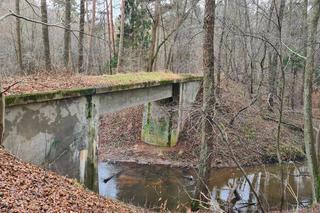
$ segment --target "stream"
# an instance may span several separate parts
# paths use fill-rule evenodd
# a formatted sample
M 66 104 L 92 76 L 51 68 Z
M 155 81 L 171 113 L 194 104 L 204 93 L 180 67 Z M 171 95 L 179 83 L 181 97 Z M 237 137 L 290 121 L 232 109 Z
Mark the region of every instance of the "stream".
M 162 166 L 127 164 L 117 164 L 99 163 L 99 192 L 101 196 L 120 200 L 134 205 L 158 210 L 161 206 L 173 211 L 185 212 L 190 205 L 191 200 L 190 197 L 194 194 L 196 174 L 194 169 L 173 168 Z M 211 192 L 211 196 L 221 204 L 225 204 L 235 184 L 238 192 L 241 196 L 241 200 L 237 202 L 233 209 L 237 212 L 251 212 L 257 210 L 256 200 L 249 186 L 241 172 L 235 168 L 224 168 L 222 169 L 214 169 L 211 171 L 208 188 Z M 259 195 L 261 196 L 265 206 L 270 210 L 277 210 L 280 208 L 281 196 L 281 183 L 280 185 L 281 169 L 277 164 L 272 166 L 263 166 L 246 168 L 247 175 Z M 284 209 L 300 208 L 309 206 L 311 198 L 311 187 L 310 178 L 307 174 L 307 166 L 302 163 L 298 164 L 288 164 L 284 166 L 285 179 L 287 184 L 284 201 Z M 122 172 L 104 184 L 104 179 L 113 175 L 121 171 Z

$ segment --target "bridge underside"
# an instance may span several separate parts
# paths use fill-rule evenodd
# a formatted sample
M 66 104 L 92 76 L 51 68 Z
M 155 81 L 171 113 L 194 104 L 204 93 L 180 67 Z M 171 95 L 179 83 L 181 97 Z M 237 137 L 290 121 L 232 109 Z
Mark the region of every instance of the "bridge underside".
M 99 138 L 99 119 L 102 114 L 119 111 L 125 108 L 138 105 L 145 104 L 145 108 L 142 132 L 142 139 L 149 144 L 164 146 L 174 146 L 177 142 L 180 130 L 183 126 L 183 122 L 187 112 L 186 110 L 195 100 L 197 94 L 200 87 L 201 81 L 196 81 L 172 83 L 157 85 L 149 87 L 138 88 L 116 91 L 112 91 L 81 95 L 82 96 L 72 97 L 22 104 L 19 101 L 15 100 L 17 104 L 10 104 L 6 109 L 6 127 L 4 145 L 10 152 L 25 161 L 36 164 L 70 177 L 79 179 L 90 188 L 96 188 L 95 181 L 97 176 L 91 175 L 96 172 L 97 162 L 97 150 Z

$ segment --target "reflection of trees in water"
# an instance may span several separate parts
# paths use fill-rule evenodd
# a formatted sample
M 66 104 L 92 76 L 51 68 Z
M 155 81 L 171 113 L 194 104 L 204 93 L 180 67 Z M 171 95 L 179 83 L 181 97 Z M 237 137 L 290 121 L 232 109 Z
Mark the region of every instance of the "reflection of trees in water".
M 242 200 L 238 202 L 235 208 L 240 208 L 244 206 L 250 206 L 251 210 L 256 207 L 251 204 L 256 204 L 257 201 L 244 177 L 242 177 L 240 172 L 235 170 L 227 173 L 226 170 L 222 170 L 223 173 L 220 177 L 217 173 L 211 179 L 217 181 L 211 181 L 213 192 L 213 198 L 219 201 L 227 202 L 229 196 L 233 194 L 232 186 L 237 183 L 237 190 L 241 196 Z M 263 172 L 257 172 L 252 169 L 248 169 L 248 178 L 264 202 L 264 205 L 269 209 L 274 210 L 280 208 L 281 192 L 280 168 L 274 166 L 265 169 Z M 287 209 L 295 208 L 297 204 L 296 198 L 300 202 L 308 201 L 311 197 L 311 193 L 310 178 L 305 175 L 307 168 L 303 166 L 299 168 L 288 165 L 285 171 L 285 182 L 286 190 L 284 196 Z M 227 180 L 223 180 L 227 174 L 231 174 L 234 176 Z M 244 211 L 249 209 L 243 208 Z M 220 182 L 219 178 L 223 178 Z
M 178 169 L 150 166 L 135 167 L 121 168 L 124 172 L 116 179 L 117 189 L 117 198 L 124 201 L 128 201 L 136 205 L 151 207 L 160 206 L 163 202 L 167 201 L 167 208 L 174 210 L 178 205 L 182 208 L 189 205 L 190 200 L 189 195 L 193 195 L 194 186 L 190 180 L 184 177 L 191 175 L 198 177 L 191 171 L 186 171 Z M 212 170 L 208 188 L 212 191 L 212 197 L 220 202 L 225 204 L 233 193 L 232 189 L 235 185 L 242 199 L 236 203 L 235 208 L 239 208 L 243 211 L 253 210 L 257 207 L 254 205 L 257 201 L 244 177 L 240 171 L 236 169 L 227 168 L 227 169 Z M 266 209 L 275 210 L 280 207 L 281 193 L 280 167 L 276 166 L 269 166 L 264 168 L 247 168 L 248 177 L 255 189 L 260 195 Z M 297 168 L 291 165 L 287 165 L 285 171 L 287 189 L 285 195 L 286 208 L 296 208 L 296 199 L 288 189 L 290 186 L 295 195 L 298 195 L 298 201 L 303 202 L 308 201 L 311 197 L 311 189 L 309 177 L 301 174 L 305 174 L 307 168 L 303 166 Z

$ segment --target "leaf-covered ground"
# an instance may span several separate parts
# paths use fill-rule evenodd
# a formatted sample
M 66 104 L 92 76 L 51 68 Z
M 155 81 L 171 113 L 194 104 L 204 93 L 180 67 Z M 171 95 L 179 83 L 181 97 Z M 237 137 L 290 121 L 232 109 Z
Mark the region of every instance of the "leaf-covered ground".
M 0 212 L 84 212 L 141 212 L 145 211 L 116 201 L 105 199 L 87 190 L 74 180 L 69 179 L 44 170 L 35 166 L 22 162 L 11 155 L 1 148 L 0 149 L 0 157 L 1 161 L 0 166 Z

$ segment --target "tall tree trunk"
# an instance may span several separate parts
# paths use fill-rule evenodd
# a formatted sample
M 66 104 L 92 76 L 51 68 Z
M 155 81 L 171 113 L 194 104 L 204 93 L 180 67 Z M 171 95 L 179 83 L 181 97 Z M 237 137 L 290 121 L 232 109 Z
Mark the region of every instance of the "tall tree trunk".
M 217 78 L 216 91 L 218 97 L 220 93 L 221 73 L 222 65 L 221 59 L 222 55 L 222 50 L 224 39 L 226 23 L 226 16 L 227 10 L 228 0 L 224 0 L 223 18 L 222 21 L 221 35 L 220 37 L 219 46 L 217 62 Z
M 278 58 L 276 54 L 273 49 L 271 49 L 268 54 L 269 67 L 268 80 L 269 103 L 271 111 L 274 104 L 274 98 L 276 95 L 276 70 L 277 66 Z M 275 2 L 274 0 L 271 0 L 271 4 L 269 14 L 269 19 L 268 21 L 270 25 L 273 16 L 273 12 L 276 7 Z M 269 34 L 271 32 L 270 27 L 271 27 L 269 24 L 268 30 Z
M 123 67 L 123 50 L 124 34 L 124 30 L 125 12 L 125 0 L 121 0 L 121 15 L 120 32 L 120 38 L 118 52 L 118 56 L 117 71 L 118 73 L 122 71 Z
M 92 16 L 90 31 L 90 35 L 93 35 L 95 30 L 96 13 L 96 0 L 92 0 Z M 92 66 L 93 58 L 94 58 L 93 55 L 93 37 L 91 36 L 89 36 L 89 45 L 88 43 L 89 49 L 88 60 L 87 65 L 88 63 L 88 70 L 90 70 Z
M 113 51 L 112 48 L 111 39 L 112 41 L 111 37 L 111 33 L 110 20 L 110 16 L 108 0 L 105 1 L 106 5 L 106 26 L 107 24 L 106 31 L 107 29 L 106 35 L 108 36 L 107 40 L 108 38 L 108 42 L 107 45 L 108 43 L 109 53 L 109 74 L 112 75 L 112 69 L 111 64 Z
M 71 45 L 71 30 L 70 32 L 71 26 L 71 0 L 66 0 L 65 3 L 65 22 L 64 39 L 64 56 L 63 54 L 64 60 L 64 65 L 67 69 L 68 68 L 69 62 L 70 51 Z
M 291 69 L 290 69 L 292 76 L 291 88 L 290 93 L 290 101 L 289 105 L 290 105 L 292 110 L 296 109 L 295 108 L 295 94 L 297 71 L 296 67 L 295 69 L 294 61 L 291 61 Z M 293 6 L 293 0 L 290 0 L 289 3 L 289 23 L 288 32 L 290 40 L 290 41 L 294 41 L 294 31 Z M 289 46 L 293 46 L 295 44 L 291 42 Z
M 149 56 L 147 70 L 148 72 L 152 72 L 155 58 L 154 57 L 156 44 L 157 38 L 157 30 L 159 25 L 160 19 L 160 0 L 156 0 L 155 5 L 154 17 L 154 22 L 152 27 L 151 42 L 151 46 L 149 52 Z
M 21 70 L 25 69 L 23 67 L 22 50 L 21 30 L 20 18 L 16 18 L 16 30 L 17 48 L 17 60 L 19 65 L 19 69 Z M 19 15 L 20 15 L 20 0 L 15 0 L 16 14 Z
M 302 11 L 303 17 L 303 43 L 304 47 L 303 48 L 304 56 L 307 56 L 308 38 L 308 6 L 309 2 L 308 0 L 304 0 L 303 3 L 303 13 Z M 302 84 L 300 96 L 300 104 L 303 105 L 304 95 L 304 83 L 306 68 L 306 59 L 304 62 L 303 69 L 302 80 Z
M 247 50 L 250 61 L 249 63 L 250 69 L 249 84 L 249 88 L 248 88 L 250 96 L 251 95 L 253 94 L 254 86 L 254 80 L 255 64 L 255 57 L 253 41 L 253 37 L 251 37 L 250 36 L 249 41 L 250 48 Z M 245 25 L 247 30 L 248 28 L 250 35 L 253 35 L 253 31 L 252 29 L 250 17 L 249 12 L 249 6 L 247 2 L 247 0 L 244 0 L 245 8 Z
M 313 132 L 312 109 L 312 97 L 313 75 L 315 68 L 315 59 L 316 43 L 317 39 L 316 38 L 320 13 L 320 0 L 314 0 L 313 3 L 311 22 L 309 26 L 309 31 L 310 29 L 308 40 L 310 45 L 308 46 L 307 53 L 307 58 L 305 74 L 304 85 L 304 139 L 309 171 L 312 179 L 313 191 L 313 202 L 315 203 L 320 201 L 320 176 L 317 157 L 316 155 L 314 135 Z
M 215 95 L 214 72 L 214 33 L 215 11 L 215 0 L 205 0 L 204 23 L 204 32 L 203 55 L 203 71 L 204 75 L 203 90 L 203 106 L 202 129 L 201 148 L 200 152 L 199 161 L 199 166 L 198 168 L 199 176 L 196 187 L 196 194 L 195 192 L 196 199 L 200 200 L 200 202 L 206 201 L 207 202 L 206 198 L 201 195 L 201 192 L 206 195 L 210 193 L 206 189 L 208 181 L 208 178 L 211 166 L 212 156 L 211 154 L 213 146 L 212 141 L 212 127 L 210 123 L 210 119 L 212 119 L 215 101 Z
M 80 14 L 79 29 L 80 33 L 79 31 L 78 49 L 78 72 L 80 73 L 84 71 L 84 66 L 83 62 L 84 56 L 84 44 L 83 42 L 84 38 L 84 34 L 85 16 L 85 0 L 81 0 L 80 3 Z
M 295 98 L 296 84 L 297 74 L 297 70 L 294 66 L 291 71 L 292 71 L 292 80 L 291 89 L 290 93 L 291 91 L 291 96 L 290 101 L 291 109 L 294 110 L 295 108 L 295 102 L 296 104 Z
M 113 51 L 113 55 L 116 55 L 115 39 L 114 23 L 113 22 L 113 4 L 112 0 L 110 0 L 110 5 L 109 3 L 110 9 L 110 21 L 111 33 L 112 43 Z
M 51 70 L 52 67 L 51 63 L 50 48 L 49 31 L 48 26 L 46 25 L 42 25 L 42 35 L 44 50 L 45 66 L 47 71 Z M 41 0 L 41 21 L 44 23 L 48 23 L 47 7 L 47 3 L 46 0 Z
M 3 92 L 2 86 L 2 82 L 0 80 L 0 146 L 3 142 L 4 137 L 5 123 L 5 98 Z

